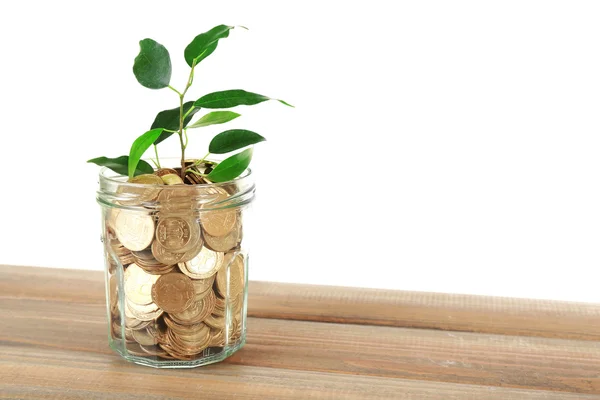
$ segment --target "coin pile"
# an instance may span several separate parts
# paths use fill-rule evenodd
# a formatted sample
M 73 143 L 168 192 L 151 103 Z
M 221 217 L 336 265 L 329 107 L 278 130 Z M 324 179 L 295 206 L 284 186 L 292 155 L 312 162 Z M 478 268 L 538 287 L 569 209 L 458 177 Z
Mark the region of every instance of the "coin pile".
M 207 193 L 212 195 L 212 201 L 200 204 L 194 202 L 188 188 L 174 170 L 162 169 L 151 175 L 139 175 L 130 182 L 142 184 L 133 188 L 119 188 L 120 203 L 128 208 L 112 208 L 106 212 L 107 237 L 106 246 L 109 271 L 109 301 L 111 316 L 111 330 L 113 338 L 124 341 L 128 351 L 131 355 L 168 359 L 191 360 L 221 352 L 224 348 L 239 342 L 244 328 L 245 276 L 245 257 L 241 250 L 242 231 L 241 212 L 237 208 L 219 209 L 215 204 L 225 200 L 231 195 L 221 187 L 206 187 Z M 158 205 L 156 212 L 130 206 L 154 200 Z M 119 285 L 119 269 L 122 265 L 123 283 Z M 161 189 L 162 184 L 181 186 Z

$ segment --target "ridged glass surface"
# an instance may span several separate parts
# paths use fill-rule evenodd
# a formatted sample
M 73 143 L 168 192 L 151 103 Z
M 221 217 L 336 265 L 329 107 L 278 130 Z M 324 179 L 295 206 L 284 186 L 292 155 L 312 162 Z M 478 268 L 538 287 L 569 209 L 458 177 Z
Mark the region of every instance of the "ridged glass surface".
M 249 256 L 245 243 L 247 212 L 254 195 L 254 187 L 249 170 L 240 178 L 224 184 L 182 185 L 139 185 L 127 183 L 103 170 L 101 174 L 98 200 L 102 210 L 102 235 L 105 257 L 106 292 L 110 347 L 130 361 L 147 366 L 171 368 L 200 366 L 220 361 L 244 346 L 246 334 L 247 289 Z

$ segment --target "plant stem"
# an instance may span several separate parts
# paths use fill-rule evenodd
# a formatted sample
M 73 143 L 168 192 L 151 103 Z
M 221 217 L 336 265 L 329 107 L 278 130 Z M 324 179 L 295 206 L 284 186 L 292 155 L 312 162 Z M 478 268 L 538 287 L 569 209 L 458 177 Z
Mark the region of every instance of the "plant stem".
M 183 100 L 184 96 L 180 94 L 180 126 L 178 134 L 179 135 L 181 150 L 181 176 L 182 180 L 185 180 L 185 146 L 183 140 Z
M 194 75 L 194 69 L 196 64 L 195 59 L 192 64 L 190 74 L 184 91 L 181 93 L 172 88 L 171 89 L 175 91 L 179 94 L 180 102 L 180 124 L 178 133 L 179 135 L 181 150 L 181 176 L 182 180 L 185 180 L 186 169 L 185 166 L 185 151 L 187 144 L 187 133 L 185 133 L 186 138 L 186 142 L 184 145 L 184 120 L 185 118 L 193 108 L 193 107 L 184 115 L 183 106 L 184 102 L 183 101 L 185 95 L 192 84 Z
M 203 174 L 196 171 L 192 169 L 187 169 L 186 172 L 189 172 L 199 176 L 204 177 L 208 176 L 207 174 Z
M 168 88 L 169 88 L 179 95 L 180 97 L 182 94 L 180 92 L 171 86 L 169 84 Z
M 185 113 L 183 119 L 184 117 L 184 121 L 185 119 L 192 111 L 192 109 L 193 111 L 195 107 L 196 108 L 193 104 L 192 107 Z
M 185 142 L 184 147 L 187 148 L 188 142 L 188 140 L 187 129 L 184 129 Z
M 184 91 L 181 95 L 183 98 L 187 92 L 190 86 L 192 85 L 194 76 L 194 71 L 196 63 L 195 59 L 192 64 L 190 73 L 186 87 Z
M 194 163 L 195 166 L 199 165 L 206 160 L 206 159 L 210 154 L 210 152 L 208 152 L 208 153 Z
M 161 167 L 158 153 L 157 146 L 158 145 L 154 144 L 154 147 L 156 159 L 155 165 L 160 169 Z

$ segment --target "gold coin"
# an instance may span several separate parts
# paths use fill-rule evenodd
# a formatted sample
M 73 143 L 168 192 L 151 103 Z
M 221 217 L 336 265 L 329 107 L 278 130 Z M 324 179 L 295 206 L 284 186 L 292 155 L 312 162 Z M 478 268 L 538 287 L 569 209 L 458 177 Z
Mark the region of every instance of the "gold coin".
M 211 188 L 215 191 L 215 196 L 211 202 L 202 205 L 202 208 L 207 208 L 208 210 L 202 211 L 200 217 L 202 226 L 207 233 L 212 236 L 223 236 L 229 233 L 234 227 L 237 221 L 237 213 L 236 209 L 218 210 L 210 210 L 213 207 L 221 207 L 218 203 L 225 201 L 229 196 L 226 190 L 219 188 Z
M 172 174 L 166 174 L 161 176 L 161 178 L 165 185 L 177 185 L 184 184 L 183 180 L 182 179 L 178 174 L 174 173 Z
M 211 289 L 215 279 L 215 275 L 211 276 L 211 277 L 203 279 L 196 279 L 192 280 L 192 282 L 194 286 L 196 294 L 201 293 L 203 293 L 208 290 Z
M 245 284 L 244 269 L 245 268 L 244 261 L 244 257 L 242 254 L 238 254 L 233 260 L 228 268 L 222 268 L 217 272 L 216 281 L 216 286 L 223 299 L 228 295 L 232 298 L 240 294 L 243 290 Z M 229 272 L 229 277 L 227 276 Z
M 156 320 L 163 312 L 163 310 L 159 309 L 155 311 L 150 313 L 144 314 L 139 314 L 136 318 L 140 321 L 146 322 L 150 323 Z
M 172 330 L 177 334 L 181 334 L 192 333 L 202 328 L 203 323 L 201 322 L 193 324 L 181 324 L 172 319 L 169 315 L 165 315 L 164 322 L 167 327 Z
M 211 290 L 205 298 L 198 302 L 193 303 L 191 307 L 180 313 L 170 313 L 169 317 L 179 324 L 188 325 L 196 324 L 205 320 L 212 312 L 214 310 L 216 299 L 214 292 Z
M 149 355 L 151 356 L 155 356 L 165 358 L 172 359 L 172 357 L 168 355 L 169 354 L 160 347 L 161 346 L 155 345 L 148 346 L 140 344 L 140 348 Z
M 125 328 L 125 333 L 126 341 L 129 342 L 135 342 L 135 339 L 133 339 L 133 330 L 129 328 Z
M 158 267 L 144 267 L 140 265 L 140 267 L 144 269 L 148 274 L 157 275 L 164 275 L 170 273 L 174 271 L 174 266 L 169 266 L 157 268 Z
M 220 330 L 225 328 L 225 318 L 210 314 L 204 321 L 205 324 L 215 329 Z
M 126 305 L 125 310 L 125 327 L 131 329 L 140 329 L 146 326 L 151 322 L 149 321 L 143 321 L 136 318 L 131 314 L 129 309 Z
M 137 304 L 130 300 L 130 298 L 126 297 L 125 302 L 126 306 L 129 307 L 129 311 L 137 318 L 139 319 L 136 314 L 145 314 L 157 311 L 159 308 L 155 303 L 145 304 Z
M 223 253 L 213 251 L 205 247 L 204 246 L 197 256 L 190 260 L 184 263 L 179 263 L 178 266 L 183 273 L 194 279 L 204 279 L 212 276 L 219 271 L 223 264 Z
M 221 347 L 225 346 L 225 335 L 224 330 L 211 328 L 211 337 L 210 341 L 209 346 L 214 347 Z
M 116 223 L 116 219 L 121 210 L 116 208 L 112 208 L 107 211 L 107 215 L 106 222 L 109 228 L 111 228 L 114 233 Z
M 189 349 L 190 348 L 198 349 L 199 348 L 204 349 L 207 345 L 206 341 L 210 334 L 210 328 L 204 324 L 205 330 L 203 331 L 199 331 L 199 332 L 187 335 L 180 335 L 174 336 L 179 344 L 182 344 Z
M 124 282 L 125 296 L 133 302 L 137 304 L 143 305 L 152 304 L 152 297 L 151 292 L 154 284 L 159 278 L 159 276 L 147 274 L 145 271 L 135 264 L 131 264 L 125 271 L 124 276 Z
M 133 177 L 127 181 L 130 183 L 148 185 L 163 185 L 162 179 L 159 177 L 153 174 L 144 174 Z
M 226 235 L 233 230 L 237 221 L 237 212 L 234 210 L 212 210 L 210 211 L 203 211 L 200 217 L 201 219 L 202 226 L 207 233 L 212 236 L 222 236 Z
M 195 296 L 194 287 L 190 278 L 183 274 L 174 272 L 165 275 L 161 275 L 152 288 L 151 293 L 152 299 L 160 308 L 169 313 L 179 313 L 184 311 L 189 308 L 193 304 Z
M 224 317 L 225 315 L 225 310 L 226 304 L 224 299 L 223 299 L 218 296 L 216 296 L 216 302 L 215 307 L 212 313 L 214 315 L 220 317 Z
M 238 340 L 241 336 L 242 326 L 240 322 L 236 319 L 233 319 L 232 324 L 232 328 L 230 331 L 230 340 L 234 340 L 232 341 Z
M 198 318 L 202 313 L 203 303 L 202 301 L 200 302 L 195 302 L 188 308 L 182 312 L 178 313 L 170 313 L 169 315 L 172 320 L 179 324 L 186 325 L 191 325 L 196 324 L 203 321 Z
M 152 217 L 143 213 L 122 210 L 116 218 L 115 225 L 115 232 L 118 239 L 128 250 L 137 251 L 143 250 L 150 245 L 154 237 L 154 222 Z
M 136 205 L 155 200 L 161 191 L 162 190 L 155 185 L 163 185 L 162 179 L 161 179 L 155 175 L 149 174 L 144 174 L 132 178 L 127 182 L 137 185 L 120 185 L 117 190 L 118 198 L 118 203 L 124 205 Z
M 186 253 L 181 253 L 173 252 L 166 250 L 156 239 L 152 244 L 151 249 L 154 256 L 158 261 L 166 265 L 172 265 L 176 264 L 182 260 Z
M 176 335 L 171 331 L 168 332 L 170 346 L 177 351 L 178 354 L 191 356 L 199 353 L 205 349 L 209 345 L 210 339 L 210 329 L 207 328 L 204 332 L 202 332 L 196 337 L 192 339 L 188 340 Z
M 159 220 L 156 230 L 156 241 L 167 250 L 177 252 L 185 252 L 195 245 L 197 240 L 199 239 L 199 229 L 198 225 L 190 220 L 175 216 L 170 216 L 168 217 L 164 217 Z
M 118 280 L 117 276 L 114 274 L 109 276 L 109 290 L 110 304 L 116 306 L 118 302 Z
M 127 352 L 132 355 L 137 356 L 143 356 L 143 357 L 147 356 L 147 353 L 142 350 L 137 342 L 133 342 L 135 343 L 127 343 L 126 346 Z
M 155 268 L 168 267 L 168 265 L 162 263 L 155 259 L 156 258 L 148 259 L 136 258 L 136 264 L 141 267 L 144 268 L 144 267 L 149 268 Z
M 229 233 L 224 236 L 213 236 L 205 232 L 203 236 L 205 245 L 211 249 L 215 251 L 222 252 L 226 252 L 232 249 L 237 246 L 240 241 L 241 226 L 238 222 L 234 227 Z
M 195 245 L 193 246 L 187 251 L 185 253 L 181 260 L 178 262 L 184 262 L 189 261 L 198 255 L 202 249 L 204 244 L 204 242 L 201 236 L 202 235 L 198 235 L 198 238 Z
M 187 326 L 179 325 L 173 323 L 168 327 L 173 331 L 173 335 L 180 339 L 187 341 L 191 341 L 204 340 L 206 335 L 210 333 L 210 329 L 207 325 L 203 323 L 199 323 L 191 326 Z M 177 327 L 177 329 L 174 328 Z
M 137 259 L 150 260 L 154 260 L 154 257 L 152 253 L 151 248 L 146 248 L 146 249 L 139 251 L 135 251 L 131 252 Z
M 167 168 L 162 168 L 160 169 L 159 169 L 154 172 L 154 175 L 161 177 L 165 175 L 172 174 L 176 174 L 177 176 L 177 171 L 173 170 L 175 169 Z
M 164 212 L 191 213 L 194 209 L 196 191 L 192 187 L 182 186 L 179 186 L 162 190 L 157 199 L 160 210 Z
M 241 315 L 241 314 L 243 307 L 244 302 L 243 297 L 244 299 L 244 294 L 243 292 L 238 296 L 236 297 L 233 303 L 232 308 L 232 312 L 236 317 Z
M 162 344 L 161 342 L 160 347 L 167 352 L 167 353 L 172 359 L 176 359 L 182 361 L 191 361 L 195 359 L 196 359 L 196 355 L 189 356 L 180 354 L 169 344 Z
M 164 312 L 156 304 L 152 303 L 148 305 L 139 305 L 134 303 L 130 300 L 126 298 L 126 311 L 136 319 L 139 321 L 143 321 L 150 322 L 154 320 Z
M 199 302 L 207 296 L 212 290 L 212 288 L 208 289 L 203 292 L 196 292 L 195 301 L 198 302 Z
M 136 342 L 141 345 L 150 346 L 157 345 L 158 341 L 155 336 L 155 329 L 150 326 L 146 327 L 146 328 L 138 330 L 133 330 L 132 335 Z

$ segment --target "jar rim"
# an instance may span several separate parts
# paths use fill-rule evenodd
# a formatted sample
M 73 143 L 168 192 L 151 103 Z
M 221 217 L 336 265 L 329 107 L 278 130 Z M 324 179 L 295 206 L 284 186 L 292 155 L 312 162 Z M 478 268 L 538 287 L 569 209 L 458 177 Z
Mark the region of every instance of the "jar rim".
M 153 185 L 133 183 L 121 180 L 118 178 L 127 178 L 127 176 L 118 174 L 106 167 L 101 167 L 99 174 L 99 179 L 102 181 L 110 182 L 118 185 L 122 187 L 141 188 L 151 186 L 158 186 L 163 189 L 176 190 L 183 188 L 197 187 L 204 188 L 219 187 L 238 183 L 241 181 L 249 179 L 252 175 L 252 171 L 250 168 L 246 168 L 242 174 L 231 180 L 223 182 L 214 183 L 207 183 L 191 185 Z M 167 157 L 160 160 L 175 160 L 179 161 L 179 159 Z M 107 172 L 113 172 L 114 176 L 109 176 Z M 206 160 L 218 162 L 210 159 Z

